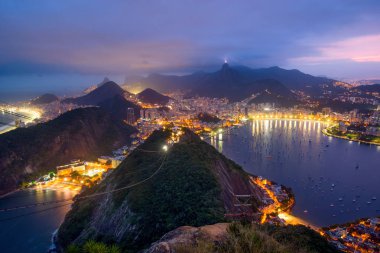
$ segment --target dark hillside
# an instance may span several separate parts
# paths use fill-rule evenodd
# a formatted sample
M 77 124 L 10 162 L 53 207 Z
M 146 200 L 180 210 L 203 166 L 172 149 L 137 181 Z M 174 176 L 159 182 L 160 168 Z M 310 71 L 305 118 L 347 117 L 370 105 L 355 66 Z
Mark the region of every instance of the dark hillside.
M 96 159 L 98 156 L 106 154 L 130 141 L 130 135 L 136 131 L 136 129 L 120 121 L 112 120 L 110 115 L 99 108 L 82 108 L 68 112 L 51 121 L 26 128 L 19 128 L 4 134 L 0 135 L 0 194 L 16 189 L 23 180 L 28 180 L 42 174 L 55 169 L 55 166 L 70 162 L 73 159 Z
M 83 196 L 132 185 L 149 177 L 161 168 L 153 178 L 132 188 L 112 193 L 108 193 L 95 199 L 91 198 L 77 201 L 67 216 L 59 231 L 59 241 L 64 247 L 71 243 L 81 244 L 90 239 L 100 240 L 107 243 L 114 242 L 120 245 L 125 249 L 136 251 L 146 247 L 165 233 L 182 225 L 189 225 L 198 226 L 215 223 L 224 220 L 224 214 L 234 207 L 232 191 L 236 194 L 254 193 L 256 188 L 249 183 L 248 175 L 237 165 L 223 156 L 210 145 L 200 140 L 198 136 L 186 129 L 182 140 L 170 148 L 167 154 L 161 150 L 165 140 L 171 135 L 170 131 L 157 131 L 152 134 L 145 143 L 138 148 L 101 184 L 83 194 Z M 259 200 L 253 200 L 253 210 L 259 205 Z M 150 150 L 159 152 L 145 152 Z
M 46 93 L 48 94 L 44 94 L 36 98 L 31 101 L 31 104 L 35 105 L 39 105 L 51 103 L 55 101 L 58 101 L 58 97 L 53 94 Z
M 105 83 L 83 96 L 74 98 L 68 98 L 62 101 L 62 102 L 67 103 L 71 103 L 81 105 L 96 105 L 101 102 L 107 99 L 112 98 L 117 95 L 119 95 L 123 96 L 125 92 L 121 87 L 114 82 L 110 81 Z
M 170 98 L 170 97 L 163 95 L 152 89 L 148 88 L 137 94 L 138 99 L 145 103 L 152 104 L 165 105 L 169 102 Z

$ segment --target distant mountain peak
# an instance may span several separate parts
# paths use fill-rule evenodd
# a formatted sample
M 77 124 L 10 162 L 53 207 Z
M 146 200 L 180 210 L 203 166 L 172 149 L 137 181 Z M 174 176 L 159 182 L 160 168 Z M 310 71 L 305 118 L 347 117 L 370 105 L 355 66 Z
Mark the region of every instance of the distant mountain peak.
M 116 87 L 120 88 L 120 86 L 114 82 L 112 81 L 107 80 L 109 81 L 105 82 L 101 82 L 103 83 L 97 87 L 99 88 L 102 87 Z
M 119 85 L 112 81 L 108 81 L 90 92 L 87 94 L 83 96 L 75 98 L 69 98 L 64 100 L 63 102 L 67 103 L 71 103 L 83 105 L 96 105 L 102 101 L 113 97 L 118 94 L 123 96 L 125 92 Z
M 155 92 L 159 93 L 157 91 L 151 88 L 146 88 L 145 90 L 140 93 L 147 92 Z
M 147 88 L 141 92 L 137 94 L 137 96 L 142 102 L 152 104 L 158 104 L 165 105 L 168 103 L 170 98 L 167 96 L 163 95 L 155 90 L 151 88 Z
M 187 97 L 196 96 L 216 97 L 220 98 L 225 97 L 232 101 L 238 101 L 246 98 L 260 87 L 254 87 L 259 84 L 257 81 L 268 79 L 274 79 L 278 81 L 290 90 L 301 90 L 312 96 L 319 96 L 323 91 L 322 84 L 331 84 L 334 80 L 327 78 L 318 77 L 303 73 L 298 70 L 288 70 L 276 66 L 254 69 L 246 66 L 238 65 L 231 66 L 228 62 L 224 62 L 219 70 L 212 72 L 199 72 L 188 75 L 150 75 L 139 83 L 140 87 L 152 87 L 163 92 L 169 92 L 175 90 L 181 90 L 187 93 Z
M 97 85 L 100 86 L 106 83 L 111 81 L 112 80 L 108 79 L 108 77 L 104 77 L 103 81 Z
M 47 104 L 58 100 L 58 97 L 53 94 L 47 93 L 46 93 L 32 100 L 31 103 L 32 104 L 36 105 Z
M 119 94 L 116 94 L 116 95 L 112 97 L 102 101 L 96 105 L 100 106 L 103 109 L 108 112 L 115 118 L 119 120 L 123 120 L 128 119 L 128 113 L 127 109 L 129 108 L 133 108 L 134 110 L 134 117 L 133 121 L 137 120 L 140 116 L 140 111 L 141 107 L 137 105 L 132 102 L 125 99 L 123 95 Z
M 226 62 L 222 65 L 222 70 L 221 68 L 222 72 L 224 70 L 230 69 L 230 65 Z

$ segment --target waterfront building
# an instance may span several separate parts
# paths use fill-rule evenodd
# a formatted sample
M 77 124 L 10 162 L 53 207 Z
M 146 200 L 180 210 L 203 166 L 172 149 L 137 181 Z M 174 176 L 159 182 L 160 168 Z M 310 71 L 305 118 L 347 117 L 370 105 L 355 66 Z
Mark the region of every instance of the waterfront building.
M 367 126 L 366 131 L 365 133 L 369 135 L 371 135 L 380 137 L 380 127 L 378 126 Z
M 80 161 L 73 161 L 75 162 L 66 165 L 58 166 L 56 167 L 57 171 L 57 176 L 67 176 L 71 174 L 72 172 L 76 171 L 80 173 L 82 173 L 86 170 L 85 165 L 85 163 Z
M 326 116 L 329 116 L 332 112 L 331 108 L 327 107 L 323 108 L 322 109 L 322 114 Z
M 109 157 L 111 156 L 102 156 L 98 158 L 98 162 L 105 165 L 111 165 L 109 166 L 113 169 L 119 166 L 119 165 L 125 158 L 125 156 Z
M 339 123 L 339 131 L 343 132 L 343 133 L 347 132 L 347 127 L 345 123 L 341 121 Z

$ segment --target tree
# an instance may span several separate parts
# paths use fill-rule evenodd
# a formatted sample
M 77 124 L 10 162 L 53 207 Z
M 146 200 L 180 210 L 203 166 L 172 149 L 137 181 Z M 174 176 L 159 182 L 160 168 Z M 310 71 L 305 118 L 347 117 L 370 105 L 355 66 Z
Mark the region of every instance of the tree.
M 78 178 L 81 177 L 80 173 L 78 171 L 74 171 L 70 174 L 71 178 L 78 180 L 76 179 L 80 179 Z
M 51 172 L 48 174 L 50 178 L 51 179 L 55 177 L 55 173 L 53 172 Z
M 98 242 L 91 240 L 85 243 L 82 247 L 79 246 L 74 244 L 70 244 L 67 248 L 65 252 L 66 253 L 120 253 L 120 249 L 115 246 L 112 246 L 108 248 L 104 243 Z

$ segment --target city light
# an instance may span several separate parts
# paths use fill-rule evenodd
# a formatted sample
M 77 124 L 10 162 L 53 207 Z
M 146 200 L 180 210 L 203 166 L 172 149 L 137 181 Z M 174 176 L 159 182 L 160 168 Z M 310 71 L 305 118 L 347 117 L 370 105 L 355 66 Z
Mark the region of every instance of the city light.
M 168 151 L 168 146 L 167 145 L 163 145 L 162 149 L 166 152 Z

